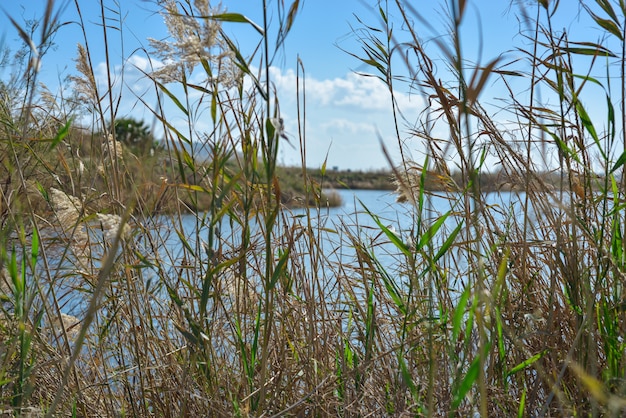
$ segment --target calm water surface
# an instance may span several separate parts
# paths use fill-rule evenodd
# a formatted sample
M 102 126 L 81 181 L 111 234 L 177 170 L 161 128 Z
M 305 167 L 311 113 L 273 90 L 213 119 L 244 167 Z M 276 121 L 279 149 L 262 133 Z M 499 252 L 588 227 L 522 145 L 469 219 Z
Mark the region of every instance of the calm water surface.
M 363 243 L 366 250 L 379 260 L 383 268 L 400 279 L 406 275 L 406 262 L 397 247 L 392 244 L 366 209 L 377 216 L 382 224 L 391 230 L 405 243 L 410 246 L 419 238 L 415 227 L 418 217 L 417 210 L 409 204 L 396 202 L 396 195 L 389 191 L 363 190 L 338 190 L 343 202 L 342 206 L 334 208 L 287 210 L 276 228 L 275 240 L 279 243 L 276 250 L 285 245 L 287 233 L 297 237 L 294 231 L 307 230 L 309 215 L 317 241 L 312 249 L 310 240 L 301 234 L 291 250 L 293 255 L 299 255 L 300 265 L 290 265 L 290 268 L 299 268 L 303 274 L 310 276 L 318 273 L 331 280 L 338 274 L 350 274 L 358 266 L 355 246 L 357 242 Z M 166 277 L 176 277 L 188 271 L 191 277 L 203 277 L 203 273 L 209 264 L 212 252 L 219 252 L 227 258 L 236 258 L 241 240 L 241 227 L 235 223 L 224 222 L 213 226 L 216 239 L 213 243 L 209 243 L 209 220 L 205 217 L 189 214 L 179 218 L 167 216 L 147 220 L 144 226 L 147 234 L 137 236 L 133 245 L 148 260 L 157 260 Z M 503 222 L 514 213 L 523 196 L 508 193 L 486 195 L 486 204 L 500 215 Z M 431 196 L 425 202 L 425 209 L 421 215 L 425 225 L 431 225 L 441 214 L 460 209 L 455 201 L 441 197 Z M 253 271 L 263 271 L 264 247 L 261 234 L 254 234 L 261 226 L 251 225 L 251 233 L 254 246 L 248 257 L 248 264 Z M 433 241 L 440 245 L 462 219 L 450 215 Z M 143 268 L 141 276 L 148 291 L 160 281 L 156 270 Z M 442 267 L 454 274 L 454 270 L 463 268 L 463 256 L 442 258 Z M 318 255 L 319 264 L 313 256 L 314 252 Z
M 382 224 L 391 230 L 406 243 L 410 243 L 417 238 L 415 229 L 419 215 L 414 207 L 407 203 L 397 203 L 395 194 L 389 191 L 371 190 L 338 190 L 343 202 L 340 207 L 316 209 L 297 209 L 285 211 L 284 221 L 278 225 L 278 233 L 283 234 L 282 228 L 293 228 L 299 225 L 303 226 L 307 224 L 307 212 L 310 216 L 313 226 L 325 228 L 328 233 L 324 234 L 325 246 L 330 251 L 337 251 L 333 246 L 346 246 L 345 236 L 340 236 L 339 231 L 350 233 L 383 248 L 388 252 L 393 253 L 393 249 L 377 224 L 368 211 L 377 216 Z M 207 236 L 207 227 L 194 215 L 184 215 L 180 223 L 164 218 L 159 221 L 161 224 L 156 231 L 170 255 L 182 253 L 185 249 L 181 241 L 181 235 L 192 243 L 194 237 L 202 239 Z M 460 203 L 445 197 L 429 196 L 425 201 L 421 218 L 425 225 L 429 225 L 445 213 L 452 212 L 441 229 L 442 239 L 461 222 L 461 218 L 453 215 L 463 207 Z M 506 222 L 508 217 L 517 216 L 523 195 L 511 193 L 493 193 L 485 196 L 485 204 L 502 222 Z M 221 239 L 235 248 L 240 242 L 240 226 L 225 222 L 215 227 Z M 259 227 L 252 225 L 252 231 Z

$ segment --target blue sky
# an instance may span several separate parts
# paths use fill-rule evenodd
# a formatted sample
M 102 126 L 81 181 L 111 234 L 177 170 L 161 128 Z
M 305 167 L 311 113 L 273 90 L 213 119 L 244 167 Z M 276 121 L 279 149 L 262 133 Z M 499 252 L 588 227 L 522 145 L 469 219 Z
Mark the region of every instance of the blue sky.
M 361 54 L 355 28 L 361 27 L 355 15 L 369 25 L 378 26 L 380 22 L 375 0 L 303 0 L 303 6 L 281 53 L 273 63 L 272 75 L 278 91 L 287 134 L 291 134 L 292 142 L 297 143 L 296 82 L 297 56 L 303 62 L 306 73 L 307 97 L 307 166 L 319 168 L 328 155 L 327 166 L 354 169 L 378 169 L 390 166 L 381 151 L 379 137 L 383 139 L 395 159 L 398 155 L 398 145 L 394 135 L 389 94 L 385 86 L 375 78 L 358 76 L 355 72 L 371 72 L 342 49 Z M 159 39 L 167 37 L 166 28 L 154 2 L 138 0 L 119 1 L 105 0 L 105 15 L 111 25 L 123 30 L 108 30 L 110 63 L 118 72 L 122 63 L 127 62 L 125 80 L 129 88 L 122 92 L 122 102 L 118 116 L 150 117 L 133 94 L 146 94 L 147 103 L 154 103 L 146 91 L 147 81 L 135 67 L 147 70 L 148 37 Z M 470 61 L 485 63 L 507 50 L 509 60 L 521 54 L 513 49 L 524 44 L 516 12 L 518 8 L 507 1 L 469 0 L 467 15 L 462 27 L 464 54 Z M 56 48 L 44 58 L 40 80 L 52 87 L 75 70 L 74 60 L 77 42 L 84 42 L 74 2 L 56 1 L 57 8 L 62 8 L 61 21 L 69 23 L 61 28 L 55 38 Z M 105 57 L 102 40 L 100 1 L 79 1 L 84 20 L 87 24 L 87 33 L 95 68 L 105 74 Z M 423 22 L 415 21 L 415 28 L 435 51 L 434 40 L 446 34 L 445 1 L 421 2 L 419 12 L 432 27 L 428 28 Z M 43 11 L 45 0 L 13 0 L 1 5 L 5 12 L 20 23 L 25 19 L 39 19 Z M 409 122 L 416 120 L 428 101 L 404 85 L 399 85 L 395 96 Z M 261 1 L 228 1 L 221 2 L 228 11 L 240 13 L 259 23 L 263 20 Z M 245 24 L 225 24 L 225 28 L 239 43 L 244 54 L 258 41 L 258 34 Z M 579 8 L 573 0 L 573 7 L 563 7 L 562 27 L 590 28 L 577 17 Z M 5 44 L 14 47 L 19 41 L 5 14 L 0 12 L 0 34 Z M 400 134 L 414 160 L 421 161 L 424 157 L 420 142 L 404 132 Z M 280 157 L 282 164 L 299 165 L 299 150 L 283 146 Z M 269 0 L 271 19 L 276 20 L 276 0 Z M 392 13 L 391 19 L 397 34 L 404 30 Z M 497 85 L 492 85 L 493 97 L 497 96 Z M 494 100 L 488 95 L 482 97 L 487 103 Z M 5 78 L 7 68 L 0 75 Z

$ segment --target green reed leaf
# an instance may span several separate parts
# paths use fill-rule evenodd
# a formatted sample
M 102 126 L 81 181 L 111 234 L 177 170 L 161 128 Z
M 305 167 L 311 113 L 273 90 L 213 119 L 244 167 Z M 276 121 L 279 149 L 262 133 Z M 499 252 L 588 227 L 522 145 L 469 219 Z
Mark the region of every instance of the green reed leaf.
M 24 289 L 23 283 L 19 280 L 18 271 L 17 257 L 16 252 L 14 246 L 11 253 L 10 261 L 7 264 L 7 269 L 14 286 L 14 291 L 16 295 L 23 293 Z
M 268 287 L 268 291 L 272 290 L 275 286 L 278 280 L 281 276 L 285 274 L 286 265 L 289 260 L 291 253 L 289 247 L 286 251 L 282 252 L 279 256 L 279 260 L 275 267 L 275 269 L 273 273 Z
M 388 23 L 388 17 L 387 17 L 385 12 L 382 7 L 379 6 L 379 13 L 381 17 L 383 22 Z
M 231 51 L 235 54 L 235 63 L 240 70 L 252 80 L 255 86 L 257 91 L 262 97 L 266 101 L 270 99 L 268 97 L 264 87 L 259 81 L 257 77 L 252 73 L 246 60 L 242 55 L 235 43 L 228 37 L 224 34 L 222 34 L 226 43 Z
M 195 258 L 197 257 L 195 250 L 194 250 L 189 242 L 185 233 L 185 231 L 180 230 L 176 227 L 175 231 L 179 238 L 181 243 L 189 253 L 190 257 Z
M 463 219 L 455 228 L 445 241 L 443 245 L 442 245 L 433 259 L 433 262 L 436 262 L 447 252 L 454 242 L 457 236 L 461 230 L 464 224 Z
M 376 266 L 377 271 L 380 275 L 384 285 L 389 295 L 393 301 L 400 312 L 404 315 L 406 315 L 408 311 L 405 303 L 401 295 L 401 291 L 396 280 L 391 277 L 386 270 L 375 256 L 374 254 L 370 254 L 370 255 Z
M 249 24 L 263 37 L 265 33 L 262 27 L 261 27 L 253 21 L 245 16 L 239 13 L 224 13 L 208 16 L 203 16 L 203 18 L 210 20 L 225 22 L 238 23 L 245 23 Z
M 192 184 L 181 183 L 176 185 L 177 187 L 191 191 L 208 193 L 206 192 L 208 191 L 201 186 Z
M 498 69 L 493 69 L 492 72 L 496 74 L 514 77 L 526 77 L 524 76 L 526 75 L 519 71 L 506 70 Z
M 291 29 L 295 20 L 295 18 L 297 14 L 297 12 L 300 7 L 300 0 L 294 0 L 294 1 L 290 7 L 287 17 L 286 24 L 284 30 L 284 34 L 288 33 Z
M 300 0 L 295 0 L 291 5 L 287 14 L 285 21 L 285 23 L 281 22 L 276 40 L 276 49 L 278 49 L 284 42 L 288 34 L 292 28 L 294 22 L 297 15 L 297 13 L 300 8 Z
M 596 78 L 593 77 L 588 75 L 575 74 L 571 74 L 572 76 L 573 77 L 577 79 L 581 79 L 587 82 L 587 81 L 592 83 L 595 84 L 601 88 L 606 91 L 603 84 Z
M 607 105 L 607 121 L 610 128 L 609 138 L 612 140 L 615 138 L 616 132 L 616 127 L 615 112 L 613 104 L 610 96 L 607 93 L 606 97 Z
M 470 289 L 468 285 L 464 290 L 458 302 L 453 314 L 452 323 L 452 337 L 451 341 L 456 342 L 459 336 L 463 319 L 468 301 L 470 296 Z
M 611 181 L 612 193 L 614 197 L 613 202 L 614 208 L 609 215 L 612 217 L 611 224 L 611 241 L 610 246 L 612 258 L 618 267 L 623 268 L 624 259 L 623 246 L 623 240 L 621 219 L 620 212 L 623 208 L 624 205 L 620 205 L 619 200 L 620 199 L 619 186 L 614 176 L 610 176 Z
M 566 47 L 560 48 L 560 51 L 567 53 L 575 54 L 579 55 L 596 56 L 606 56 L 614 58 L 617 56 L 612 52 L 599 44 L 583 43 L 590 46 L 586 47 L 584 46 L 576 47 Z
M 506 373 L 507 378 L 508 377 L 520 371 L 525 369 L 533 364 L 544 356 L 548 353 L 548 349 L 545 349 L 533 356 L 523 361 L 512 368 Z
M 172 93 L 162 84 L 156 81 L 155 82 L 156 84 L 159 89 L 166 94 L 179 109 L 187 116 L 189 116 L 189 112 L 188 111 L 183 105 L 177 97 Z
M 211 95 L 211 117 L 214 124 L 217 123 L 217 94 L 214 90 Z
M 50 150 L 54 149 L 61 141 L 66 138 L 70 131 L 71 126 L 72 122 L 72 118 L 70 118 L 57 132 L 55 136 L 52 140 L 50 146 Z
M 265 122 L 265 128 L 267 137 L 270 141 L 274 139 L 276 134 L 276 127 L 271 119 L 267 118 Z
M 506 281 L 505 281 L 507 273 L 509 269 L 508 264 L 509 264 L 510 250 L 509 248 L 506 248 L 504 252 L 503 256 L 498 268 L 497 276 L 497 280 L 494 287 L 493 294 L 495 298 L 501 298 L 501 292 L 505 285 Z
M 596 0 L 596 3 L 608 14 L 611 19 L 606 19 L 599 16 L 592 11 L 589 6 L 582 3 L 583 6 L 587 12 L 598 25 L 621 40 L 624 40 L 623 35 L 618 18 L 609 2 L 604 0 Z
M 619 21 L 617 15 L 614 10 L 609 0 L 596 0 L 596 2 L 609 16 L 614 22 L 618 22 Z
M 262 303 L 260 300 L 254 322 L 254 334 L 253 341 L 251 346 L 250 355 L 250 359 L 249 363 L 250 367 L 248 377 L 251 383 L 254 376 L 254 368 L 256 364 L 258 358 L 259 348 L 259 343 L 260 331 L 263 323 L 262 318 Z
M 192 346 L 196 346 L 197 345 L 199 340 L 198 339 L 192 332 L 190 332 L 178 324 L 174 323 L 174 325 L 181 334 Z
M 246 343 L 243 334 L 240 321 L 238 315 L 234 315 L 233 325 L 235 332 L 235 334 L 239 348 L 241 354 L 240 357 L 244 371 L 244 373 L 247 378 L 250 385 L 252 385 L 252 379 L 254 374 L 255 352 L 251 352 L 249 357 L 247 354 Z
M 192 89 L 208 95 L 212 95 L 214 92 L 214 91 L 200 85 L 198 85 L 190 83 L 186 83 L 186 86 Z
M 364 209 L 374 221 L 381 230 L 394 245 L 407 257 L 411 257 L 411 250 L 409 246 L 405 243 L 392 231 L 381 222 L 378 216 L 374 214 L 367 208 L 363 202 L 359 200 L 359 202 Z
M 620 156 L 613 166 L 609 172 L 609 174 L 612 174 L 626 163 L 626 151 L 624 151 Z
M 566 156 L 573 158 L 576 162 L 581 163 L 580 159 L 575 151 L 574 151 L 569 147 L 567 145 L 563 140 L 561 140 L 559 136 L 552 132 L 544 125 L 539 125 L 540 128 L 546 133 L 552 137 L 561 153 Z
M 168 295 L 174 304 L 180 308 L 183 308 L 184 303 L 178 294 L 176 290 L 170 284 L 165 281 L 165 284 Z
M 478 378 L 479 374 L 481 361 L 480 360 L 480 356 L 476 356 L 472 362 L 459 386 L 456 389 L 453 394 L 453 398 L 451 406 L 451 411 L 450 416 L 454 416 L 454 413 L 458 408 Z
M 495 309 L 496 333 L 498 340 L 498 352 L 500 361 L 504 361 L 506 358 L 506 350 L 504 342 L 503 329 L 503 323 L 501 314 L 501 310 L 499 306 L 496 306 Z
M 443 215 L 438 218 L 424 233 L 420 239 L 416 247 L 416 251 L 421 251 L 426 245 L 430 243 L 448 217 L 453 211 L 448 211 Z
M 526 400 L 527 390 L 525 386 L 524 387 L 522 392 L 522 396 L 521 396 L 517 414 L 518 418 L 523 418 L 525 415 L 524 411 L 525 411 Z
M 31 268 L 34 270 L 37 263 L 38 258 L 39 254 L 39 239 L 38 230 L 37 228 L 33 228 L 31 242 Z
M 586 110 L 579 99 L 576 102 L 576 109 L 582 123 L 584 127 L 588 132 L 591 136 L 596 144 L 598 149 L 600 152 L 603 159 L 604 160 L 608 159 L 603 149 L 598 136 L 597 132 L 591 119 Z
M 406 361 L 402 355 L 398 353 L 398 360 L 402 377 L 404 382 L 409 389 L 415 401 L 419 398 L 419 392 L 417 387 L 409 371 L 407 366 Z

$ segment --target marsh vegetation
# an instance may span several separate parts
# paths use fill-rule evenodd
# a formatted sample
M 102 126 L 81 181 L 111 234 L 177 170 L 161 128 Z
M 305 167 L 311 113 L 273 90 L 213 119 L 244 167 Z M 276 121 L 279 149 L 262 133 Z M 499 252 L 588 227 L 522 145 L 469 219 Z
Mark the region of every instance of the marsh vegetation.
M 53 94 L 38 82 L 40 64 L 61 25 L 55 1 L 49 0 L 34 31 L 13 19 L 13 27 L 27 46 L 10 76 L 0 82 L 0 289 L 0 407 L 17 415 L 36 412 L 50 416 L 622 416 L 626 410 L 625 295 L 626 252 L 624 102 L 626 95 L 626 7 L 622 1 L 598 0 L 575 3 L 596 27 L 592 40 L 572 22 L 568 30 L 552 27 L 553 15 L 571 4 L 541 0 L 511 4 L 521 23 L 520 45 L 513 59 L 504 55 L 479 63 L 464 55 L 460 35 L 472 1 L 450 0 L 445 31 L 433 30 L 409 1 L 378 1 L 375 15 L 359 17 L 355 30 L 362 47 L 352 55 L 393 92 L 409 88 L 429 101 L 421 114 L 407 115 L 394 105 L 400 161 L 390 161 L 390 171 L 411 224 L 398 231 L 386 219 L 364 207 L 375 234 L 363 234 L 346 220 L 329 226 L 319 220 L 327 204 L 321 193 L 330 171 L 322 161 L 318 180 L 306 169 L 306 124 L 289 140 L 303 153 L 298 184 L 307 207 L 296 215 L 285 206 L 277 161 L 283 139 L 280 105 L 270 73 L 273 57 L 301 11 L 301 1 L 260 2 L 275 18 L 252 23 L 236 10 L 225 11 L 202 0 L 166 0 L 158 3 L 172 38 L 152 41 L 149 53 L 164 64 L 146 75 L 163 102 L 147 107 L 165 134 L 154 153 L 144 139 L 120 138 L 116 96 L 111 81 L 104 88 L 95 80 L 94 65 L 112 58 L 91 55 L 87 36 L 78 48 L 70 96 Z M 220 28 L 225 22 L 254 28 L 259 47 L 246 52 Z M 516 200 L 488 198 L 484 177 L 497 172 L 519 192 Z M 103 0 L 100 26 L 81 24 L 85 32 L 97 28 L 108 43 L 110 31 L 124 31 L 113 7 Z M 305 65 L 298 63 L 297 114 L 304 119 L 306 101 Z M 163 110 L 166 102 L 185 118 L 185 130 L 179 129 Z M 138 138 L 147 133 L 141 124 L 130 127 Z M 499 97 L 489 96 L 495 83 L 503 87 Z M 442 205 L 432 206 L 434 189 Z M 409 152 L 418 143 L 424 154 Z M 199 126 L 198 113 L 210 122 Z M 350 257 L 337 256 L 350 247 Z

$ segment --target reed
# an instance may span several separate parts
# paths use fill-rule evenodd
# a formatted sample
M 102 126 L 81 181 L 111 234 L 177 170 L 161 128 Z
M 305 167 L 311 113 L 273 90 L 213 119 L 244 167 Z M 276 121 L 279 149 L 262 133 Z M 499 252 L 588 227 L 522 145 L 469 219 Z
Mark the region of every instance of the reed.
M 259 2 L 265 13 L 259 23 L 201 0 L 159 2 L 171 39 L 151 41 L 147 53 L 166 63 L 146 74 L 161 101 L 149 109 L 166 136 L 154 154 L 137 155 L 115 137 L 116 102 L 143 97 L 121 97 L 115 88 L 111 56 L 93 57 L 86 23 L 77 55 L 72 97 L 56 97 L 37 83 L 39 63 L 60 27 L 55 1 L 48 0 L 35 37 L 32 30 L 11 20 L 26 46 L 26 58 L 0 88 L 0 253 L 0 409 L 17 415 L 76 416 L 622 416 L 626 409 L 623 284 L 626 265 L 624 85 L 626 80 L 623 31 L 626 13 L 622 2 L 598 0 L 580 5 L 604 36 L 602 43 L 579 37 L 573 21 L 571 33 L 553 29 L 552 18 L 565 3 L 540 1 L 511 6 L 524 22 L 522 58 L 472 63 L 463 50 L 461 30 L 471 2 L 449 1 L 448 32 L 441 34 L 408 1 L 381 1 L 374 17 L 359 17 L 361 50 L 351 54 L 384 83 L 392 97 L 398 89 L 415 88 L 431 103 L 420 115 L 408 115 L 392 100 L 402 161 L 389 161 L 399 198 L 405 200 L 410 227 L 397 231 L 389 220 L 360 204 L 362 215 L 326 225 L 325 162 L 314 180 L 306 171 L 306 86 L 303 62 L 297 69 L 298 136 L 303 161 L 298 186 L 310 206 L 297 216 L 289 210 L 277 159 L 284 142 L 279 101 L 272 83 L 271 63 L 301 10 L 302 2 Z M 224 22 L 252 27 L 259 43 L 253 51 L 242 51 L 221 27 Z M 101 2 L 100 36 L 110 46 L 112 32 L 125 32 L 120 11 Z M 502 184 L 515 185 L 516 192 L 490 196 L 496 169 Z M 499 110 L 484 104 L 494 83 L 503 88 Z M 95 79 L 95 62 L 107 62 L 107 82 L 103 88 Z M 407 145 L 421 142 L 425 151 L 418 162 Z M 92 126 L 78 126 L 81 114 L 93 115 Z M 589 109 L 603 107 L 602 119 L 594 120 Z M 553 163 L 544 163 L 537 155 L 554 155 Z M 172 121 L 183 116 L 185 131 Z M 503 111 L 515 122 L 501 122 Z M 434 198 L 448 203 L 435 209 Z M 203 114 L 211 126 L 197 123 Z

